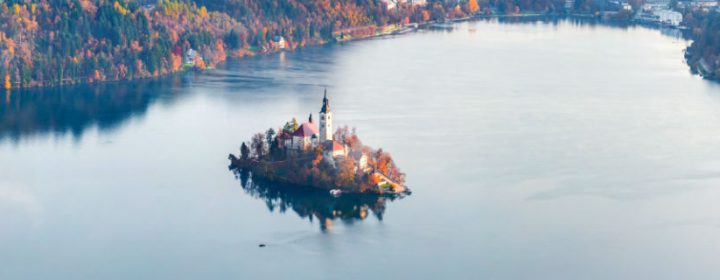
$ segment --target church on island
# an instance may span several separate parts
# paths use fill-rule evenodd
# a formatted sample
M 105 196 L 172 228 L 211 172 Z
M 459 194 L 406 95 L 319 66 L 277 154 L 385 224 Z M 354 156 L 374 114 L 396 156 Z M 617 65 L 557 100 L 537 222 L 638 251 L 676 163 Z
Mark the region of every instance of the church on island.
M 291 152 L 298 152 L 307 151 L 315 149 L 319 146 L 322 148 L 324 157 L 329 159 L 340 160 L 344 160 L 350 158 L 356 161 L 360 170 L 367 170 L 367 155 L 361 151 L 350 153 L 348 147 L 341 142 L 334 139 L 333 130 L 333 113 L 331 110 L 329 100 L 327 97 L 327 90 L 325 90 L 321 108 L 319 112 L 319 123 L 314 120 L 311 113 L 307 122 L 301 123 L 294 132 L 290 133 L 283 132 L 279 136 L 281 146 Z
M 271 128 L 264 133 L 258 133 L 253 136 L 249 146 L 243 142 L 240 148 L 240 158 L 231 154 L 227 157 L 231 162 L 230 168 L 240 172 L 248 171 L 254 176 L 270 181 L 322 188 L 331 191 L 331 195 L 338 195 L 343 192 L 389 194 L 408 194 L 409 190 L 404 185 L 404 175 L 395 164 L 389 153 L 363 145 L 354 130 L 350 131 L 346 126 L 333 131 L 334 116 L 325 90 L 317 121 L 311 113 L 306 122 L 300 123 L 294 118 L 277 129 L 277 133 Z

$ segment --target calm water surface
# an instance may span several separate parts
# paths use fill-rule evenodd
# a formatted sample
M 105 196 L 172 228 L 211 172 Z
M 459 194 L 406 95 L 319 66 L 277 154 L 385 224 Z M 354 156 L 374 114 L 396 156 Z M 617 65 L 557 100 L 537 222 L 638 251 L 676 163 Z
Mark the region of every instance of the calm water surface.
M 462 24 L 454 32 L 426 31 L 389 39 L 378 39 L 240 60 L 208 73 L 185 75 L 160 81 L 14 92 L 3 97 L 0 107 L 0 279 L 254 279 L 277 278 L 339 279 L 395 278 L 400 279 L 618 279 L 710 279 L 720 277 L 720 147 L 720 87 L 690 75 L 681 55 L 687 42 L 644 28 L 624 29 L 564 22 L 509 24 L 482 22 Z M 267 186 L 244 186 L 227 168 L 227 156 L 255 132 L 280 125 L 293 116 L 303 119 L 320 109 L 323 87 L 327 87 L 337 123 L 355 126 L 366 144 L 390 151 L 406 173 L 414 195 L 394 201 L 352 199 L 334 200 L 319 194 L 299 193 Z

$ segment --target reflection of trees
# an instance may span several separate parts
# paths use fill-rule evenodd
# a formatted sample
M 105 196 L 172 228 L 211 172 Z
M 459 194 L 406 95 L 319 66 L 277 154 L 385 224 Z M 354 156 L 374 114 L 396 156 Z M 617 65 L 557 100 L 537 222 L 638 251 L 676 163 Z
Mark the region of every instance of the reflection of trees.
M 145 113 L 150 105 L 158 99 L 162 92 L 167 90 L 180 80 L 176 77 L 155 81 L 137 81 L 130 83 L 110 83 L 52 88 L 40 88 L 8 92 L 0 104 L 0 139 L 9 138 L 16 140 L 32 135 L 49 133 L 64 134 L 69 132 L 76 137 L 80 137 L 87 128 L 96 124 L 100 130 L 113 129 L 131 117 Z
M 251 173 L 244 170 L 234 170 L 234 175 L 240 180 L 242 188 L 253 197 L 264 200 L 270 212 L 278 211 L 284 214 L 289 208 L 303 218 L 307 218 L 312 222 L 315 218 L 319 221 L 321 230 L 326 231 L 332 228 L 332 221 L 338 219 L 344 223 L 351 224 L 359 220 L 364 220 L 372 213 L 378 220 L 382 220 L 387 200 L 388 202 L 401 197 L 386 197 L 373 194 L 344 194 L 338 197 L 333 197 L 325 190 L 318 190 L 310 188 L 300 187 L 269 182 L 258 178 L 252 178 Z

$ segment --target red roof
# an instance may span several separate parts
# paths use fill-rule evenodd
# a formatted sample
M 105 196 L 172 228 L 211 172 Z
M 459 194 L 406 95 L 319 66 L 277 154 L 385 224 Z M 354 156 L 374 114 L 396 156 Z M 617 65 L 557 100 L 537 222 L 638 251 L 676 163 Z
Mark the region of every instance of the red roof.
M 333 141 L 333 151 L 344 151 L 344 146 L 338 142 L 337 141 Z
M 310 123 L 306 122 L 301 125 L 298 128 L 294 133 L 293 131 L 293 136 L 304 137 L 310 137 L 316 134 L 318 134 L 318 130 L 316 125 L 314 123 Z
M 326 150 L 330 150 L 334 152 L 337 151 L 344 151 L 344 147 L 343 144 L 337 141 L 331 141 L 329 140 L 324 143 L 323 142 L 324 147 Z

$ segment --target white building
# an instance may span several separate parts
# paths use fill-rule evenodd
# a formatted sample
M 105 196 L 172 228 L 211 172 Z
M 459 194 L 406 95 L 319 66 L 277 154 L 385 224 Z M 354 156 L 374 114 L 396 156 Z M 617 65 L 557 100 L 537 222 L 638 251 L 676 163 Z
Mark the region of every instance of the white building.
M 368 157 L 366 153 L 362 151 L 354 151 L 348 156 L 350 156 L 356 160 L 357 164 L 356 168 L 363 172 L 367 172 L 371 170 L 368 166 Z
M 195 65 L 195 63 L 198 53 L 193 49 L 191 48 L 187 50 L 185 58 L 185 63 L 189 65 Z
M 298 150 L 307 150 L 316 147 L 318 144 L 318 130 L 316 125 L 313 121 L 311 115 L 308 121 L 300 125 L 297 130 L 294 131 L 292 135 L 292 148 Z
M 388 9 L 392 9 L 396 7 L 398 3 L 408 3 L 412 5 L 425 5 L 427 2 L 427 0 L 382 0 L 382 2 L 386 3 Z
M 298 150 L 306 151 L 318 147 L 320 144 L 325 158 L 333 162 L 335 158 L 348 158 L 348 147 L 341 142 L 333 140 L 332 125 L 333 114 L 328 101 L 326 91 L 323 98 L 323 104 L 320 113 L 319 130 L 318 123 L 314 122 L 311 114 L 307 122 L 301 124 L 291 135 L 287 132 L 283 132 L 277 136 L 283 147 Z M 363 169 L 367 167 L 367 156 L 358 153 L 357 158 L 361 163 Z
M 278 49 L 283 50 L 285 49 L 287 45 L 286 41 L 283 36 L 274 36 L 272 42 L 273 46 Z
M 663 5 L 663 3 L 645 3 L 640 12 L 636 14 L 635 19 L 636 21 L 647 24 L 655 24 L 669 26 L 678 26 L 682 23 L 683 18 L 682 14 L 659 5 Z
M 609 8 L 610 8 L 617 11 L 632 11 L 632 6 L 627 2 L 620 0 L 615 0 L 611 1 L 608 1 L 608 4 Z
M 686 8 L 686 7 L 695 9 L 702 8 L 709 8 L 718 6 L 718 1 L 714 0 L 691 0 L 687 1 L 678 1 L 678 6 L 681 8 Z
M 571 12 L 574 8 L 575 4 L 575 0 L 565 0 L 564 3 L 564 7 L 566 11 L 567 12 Z

